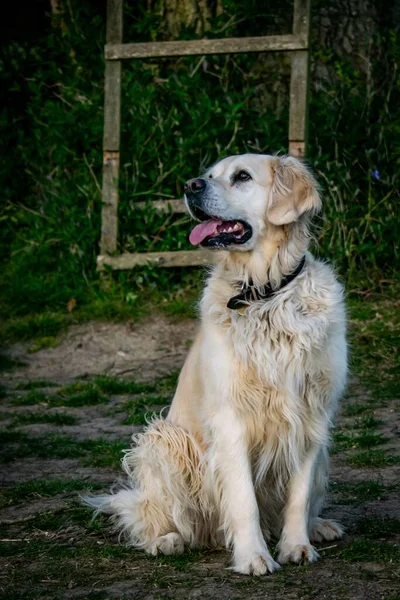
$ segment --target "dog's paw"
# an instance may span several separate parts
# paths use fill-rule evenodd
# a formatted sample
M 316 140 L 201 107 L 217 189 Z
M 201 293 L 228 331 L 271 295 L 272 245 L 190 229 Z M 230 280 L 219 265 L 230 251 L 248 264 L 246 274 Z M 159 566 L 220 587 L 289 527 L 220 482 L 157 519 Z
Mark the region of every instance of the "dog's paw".
M 268 573 L 272 573 L 281 567 L 276 561 L 274 561 L 268 551 L 262 551 L 243 558 L 235 559 L 232 570 L 238 573 L 248 575 L 260 576 Z
M 154 555 L 152 556 L 157 556 L 159 552 L 165 555 L 176 555 L 183 554 L 184 550 L 184 542 L 182 537 L 180 534 L 171 532 L 163 536 L 159 537 L 155 539 L 147 550 L 148 553 Z
M 315 542 L 330 541 L 341 538 L 344 532 L 342 526 L 335 521 L 326 519 L 316 518 L 312 520 L 310 530 L 310 541 Z
M 282 545 L 279 552 L 278 559 L 279 563 L 284 564 L 291 562 L 298 564 L 309 564 L 314 562 L 320 557 L 314 547 L 310 544 L 295 544 L 291 545 L 286 543 Z

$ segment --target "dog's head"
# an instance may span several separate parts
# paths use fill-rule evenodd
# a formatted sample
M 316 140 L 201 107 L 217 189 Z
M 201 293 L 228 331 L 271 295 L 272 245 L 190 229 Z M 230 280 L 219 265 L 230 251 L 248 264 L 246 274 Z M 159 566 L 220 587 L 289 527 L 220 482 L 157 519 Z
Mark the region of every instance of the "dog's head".
M 305 165 L 297 159 L 287 156 L 277 157 L 265 155 L 247 154 L 225 158 L 207 170 L 202 177 L 187 181 L 185 187 L 185 201 L 191 216 L 200 222 L 190 234 L 190 240 L 193 245 L 200 245 L 204 247 L 234 251 L 248 251 L 253 249 L 261 237 L 266 235 L 269 224 L 275 227 L 287 225 L 308 217 L 320 209 L 321 203 L 315 180 Z

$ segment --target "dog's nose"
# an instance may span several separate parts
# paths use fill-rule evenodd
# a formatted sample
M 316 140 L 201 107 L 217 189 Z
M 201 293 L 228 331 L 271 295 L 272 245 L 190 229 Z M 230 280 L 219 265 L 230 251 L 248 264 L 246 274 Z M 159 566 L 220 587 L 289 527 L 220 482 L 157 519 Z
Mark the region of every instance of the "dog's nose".
M 184 187 L 184 188 L 185 193 L 198 193 L 202 192 L 205 189 L 206 185 L 206 181 L 203 179 L 199 178 L 195 178 L 187 181 Z

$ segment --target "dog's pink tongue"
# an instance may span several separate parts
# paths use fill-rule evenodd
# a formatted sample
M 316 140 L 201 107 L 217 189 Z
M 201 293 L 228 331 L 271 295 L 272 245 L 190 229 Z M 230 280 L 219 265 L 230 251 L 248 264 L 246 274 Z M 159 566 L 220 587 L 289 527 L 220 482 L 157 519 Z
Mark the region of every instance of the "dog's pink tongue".
M 197 225 L 192 231 L 189 236 L 189 240 L 192 245 L 197 245 L 201 243 L 205 238 L 213 235 L 217 233 L 217 227 L 223 222 L 220 220 L 208 220 L 210 221 L 203 222 Z

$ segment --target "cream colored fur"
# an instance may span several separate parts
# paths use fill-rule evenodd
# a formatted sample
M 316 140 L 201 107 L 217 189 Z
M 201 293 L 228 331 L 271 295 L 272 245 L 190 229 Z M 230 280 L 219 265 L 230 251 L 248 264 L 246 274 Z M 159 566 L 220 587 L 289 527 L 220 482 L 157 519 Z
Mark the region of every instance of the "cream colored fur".
M 202 297 L 200 330 L 181 373 L 176 393 L 167 417 L 155 420 L 137 437 L 122 461 L 128 477 L 127 487 L 114 494 L 85 499 L 97 511 L 111 514 L 117 529 L 124 532 L 129 543 L 155 555 L 159 551 L 168 554 L 183 552 L 185 546 L 196 547 L 223 542 L 233 550 L 233 569 L 240 573 L 259 575 L 273 571 L 286 562 L 312 562 L 319 556 L 310 542 L 333 539 L 342 535 L 341 525 L 320 518 L 327 481 L 330 429 L 346 379 L 345 313 L 342 290 L 330 266 L 315 259 L 307 252 L 310 216 L 320 209 L 320 199 L 315 181 L 306 167 L 295 158 L 249 155 L 224 159 L 209 170 L 213 206 L 251 224 L 254 236 L 242 249 L 217 252 L 218 262 L 211 272 Z M 237 294 L 241 283 L 250 280 L 261 286 L 268 278 L 275 290 L 283 277 L 295 269 L 305 253 L 306 261 L 303 271 L 289 284 L 268 300 L 252 302 L 243 314 L 227 308 L 228 299 Z M 231 173 L 240 168 L 246 169 L 253 179 L 246 185 L 232 185 Z M 267 546 L 270 535 L 279 540 L 277 562 L 272 557 Z

